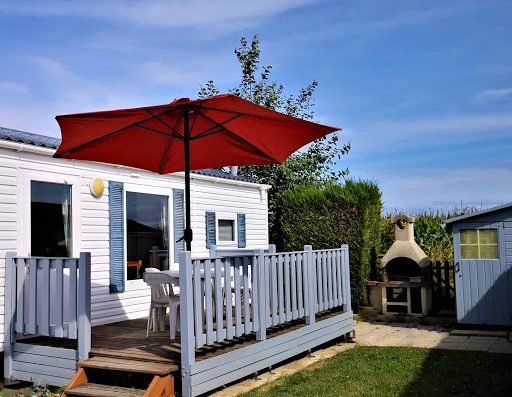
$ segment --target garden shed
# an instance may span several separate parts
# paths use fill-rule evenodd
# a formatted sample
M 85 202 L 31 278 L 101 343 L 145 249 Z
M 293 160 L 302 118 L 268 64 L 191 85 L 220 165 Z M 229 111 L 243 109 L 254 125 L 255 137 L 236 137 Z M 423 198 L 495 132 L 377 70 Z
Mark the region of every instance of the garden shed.
M 445 226 L 452 229 L 454 241 L 455 279 L 457 319 L 459 323 L 512 326 L 512 203 L 503 205 L 449 219 L 445 222 Z

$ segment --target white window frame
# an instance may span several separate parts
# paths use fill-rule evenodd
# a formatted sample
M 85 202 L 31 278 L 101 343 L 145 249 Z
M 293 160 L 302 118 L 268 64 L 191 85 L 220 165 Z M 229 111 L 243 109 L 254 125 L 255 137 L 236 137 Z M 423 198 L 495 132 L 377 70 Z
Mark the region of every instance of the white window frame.
M 216 241 L 218 247 L 233 247 L 238 248 L 238 233 L 237 214 L 226 212 L 216 212 Z M 233 221 L 234 229 L 234 241 L 220 241 L 219 236 L 219 220 L 228 220 Z
M 81 250 L 81 177 L 77 175 L 58 174 L 54 172 L 36 171 L 28 169 L 22 169 L 20 172 L 19 194 L 20 202 L 20 208 L 18 212 L 18 237 L 19 235 L 17 251 L 19 255 L 26 256 L 31 256 L 31 181 L 53 183 L 67 185 L 71 186 L 71 257 L 78 257 Z
M 124 232 L 124 253 L 125 263 L 127 260 L 127 244 L 128 240 L 127 231 L 127 192 L 158 195 L 167 197 L 168 212 L 169 254 L 169 269 L 173 265 L 174 251 L 174 247 L 173 240 L 174 236 L 172 228 L 174 220 L 174 215 L 172 197 L 172 187 L 161 187 L 148 185 L 136 184 L 128 182 L 124 184 L 123 212 Z M 127 272 L 126 263 L 125 264 L 125 270 L 124 274 L 125 280 L 125 288 L 129 286 L 144 284 L 143 278 L 130 280 L 127 279 Z

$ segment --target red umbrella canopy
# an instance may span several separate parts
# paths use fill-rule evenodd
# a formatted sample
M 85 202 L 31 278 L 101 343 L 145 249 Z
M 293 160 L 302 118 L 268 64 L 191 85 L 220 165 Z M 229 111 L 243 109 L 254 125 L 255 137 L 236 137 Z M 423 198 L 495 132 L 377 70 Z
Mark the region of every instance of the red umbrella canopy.
M 318 124 L 279 113 L 260 106 L 231 94 L 225 94 L 197 100 L 183 98 L 166 105 L 56 116 L 62 132 L 62 142 L 54 157 L 78 159 L 117 164 L 143 169 L 163 174 L 185 170 L 184 144 L 187 128 L 189 132 L 190 170 L 235 165 L 248 165 L 281 163 L 292 153 L 309 142 L 335 131 L 339 128 Z

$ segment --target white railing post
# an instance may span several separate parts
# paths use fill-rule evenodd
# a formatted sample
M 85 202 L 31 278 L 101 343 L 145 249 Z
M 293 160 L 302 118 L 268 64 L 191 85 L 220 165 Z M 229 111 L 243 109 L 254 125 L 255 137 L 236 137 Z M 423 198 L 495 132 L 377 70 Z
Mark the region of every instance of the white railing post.
M 217 246 L 214 244 L 212 244 L 209 249 L 209 256 L 210 258 L 217 257 L 218 253 L 217 252 Z
M 265 259 L 264 250 L 258 250 L 255 259 L 258 259 L 254 261 L 255 265 L 257 262 L 257 275 L 258 279 L 257 286 L 258 290 L 256 295 L 258 302 L 257 308 L 258 312 L 259 327 L 256 333 L 256 340 L 262 341 L 266 339 L 266 322 L 267 318 L 266 301 L 266 282 Z
M 12 348 L 12 343 L 15 339 L 13 326 L 15 306 L 16 288 L 15 289 L 16 283 L 15 277 L 16 273 L 14 269 L 16 253 L 11 252 L 7 252 L 5 260 L 5 295 L 4 328 L 4 377 L 8 379 L 12 378 L 13 365 Z
M 275 254 L 277 250 L 276 249 L 276 245 L 274 244 L 269 244 L 267 252 L 270 254 Z
M 343 310 L 346 312 L 351 310 L 351 300 L 350 277 L 350 270 L 349 253 L 349 249 L 347 244 L 341 246 L 343 254 L 342 259 L 342 271 L 343 277 L 342 281 L 343 289 Z
M 79 360 L 83 360 L 88 359 L 91 346 L 91 254 L 88 252 L 81 252 L 78 265 L 79 277 L 77 300 L 78 332 L 78 352 Z
M 189 251 L 179 253 L 179 269 L 180 291 L 180 321 L 181 359 L 182 391 L 182 396 L 187 397 L 191 396 L 191 367 L 195 360 L 195 348 L 194 321 L 193 283 L 193 273 L 191 255 Z M 197 310 L 200 310 L 200 305 L 198 305 Z
M 307 278 L 307 282 L 308 288 L 304 292 L 305 302 L 305 306 L 308 308 L 306 318 L 306 324 L 315 324 L 316 300 L 316 286 L 314 281 L 315 273 L 315 268 L 313 258 L 313 249 L 311 245 L 304 245 L 304 251 L 306 252 L 305 257 L 305 262 L 304 264 L 305 274 Z

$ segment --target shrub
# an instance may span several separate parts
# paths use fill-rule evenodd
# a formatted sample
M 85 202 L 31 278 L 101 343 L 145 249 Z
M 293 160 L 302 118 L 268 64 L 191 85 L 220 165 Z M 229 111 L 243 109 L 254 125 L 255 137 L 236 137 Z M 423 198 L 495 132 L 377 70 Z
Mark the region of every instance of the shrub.
M 381 222 L 381 214 L 382 206 L 380 189 L 375 183 L 367 181 L 349 181 L 343 186 L 335 184 L 322 188 L 305 187 L 292 189 L 284 192 L 280 197 L 278 208 L 277 219 L 278 238 L 276 242 L 278 248 L 287 251 L 302 250 L 304 245 L 311 244 L 314 249 L 324 249 L 337 247 L 348 243 L 350 252 L 350 269 L 352 302 L 355 311 L 359 305 L 367 302 L 366 285 L 371 268 L 375 264 L 380 247 Z

